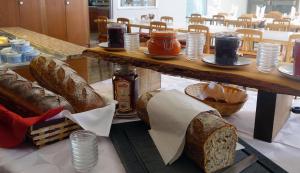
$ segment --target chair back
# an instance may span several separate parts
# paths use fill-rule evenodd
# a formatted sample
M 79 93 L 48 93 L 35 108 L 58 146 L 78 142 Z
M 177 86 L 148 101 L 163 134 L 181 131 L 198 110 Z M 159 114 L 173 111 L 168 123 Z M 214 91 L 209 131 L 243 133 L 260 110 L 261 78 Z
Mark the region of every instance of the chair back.
M 160 21 L 163 22 L 169 23 L 173 23 L 174 20 L 173 17 L 169 16 L 161 16 Z
M 107 28 L 108 18 L 105 16 L 98 16 L 98 17 L 97 21 L 98 19 L 97 25 L 98 23 L 98 33 L 101 34 L 107 34 Z
M 193 17 L 197 17 L 201 18 L 203 16 L 201 14 L 197 13 L 192 13 L 191 15 L 191 19 Z
M 277 11 L 271 11 L 267 13 L 267 15 L 266 13 L 264 17 L 266 18 L 281 19 L 283 15 L 281 12 Z
M 252 18 L 250 17 L 240 16 L 242 17 L 238 17 L 238 21 L 241 22 L 238 24 L 242 24 L 245 28 L 251 28 L 252 26 Z
M 216 25 L 220 24 L 224 25 L 225 21 L 225 16 L 223 15 L 213 15 L 213 19 L 212 17 L 213 21 L 213 24 L 217 24 Z
M 206 42 L 205 40 L 204 53 L 205 53 L 209 54 L 210 52 L 210 47 L 211 43 L 210 45 L 211 39 L 209 29 L 207 26 L 203 25 L 189 25 L 188 28 L 188 32 L 198 32 L 203 33 L 205 34 Z
M 151 22 L 150 23 L 150 33 L 154 31 L 163 31 L 167 30 L 167 24 L 165 22 L 157 21 L 153 21 Z
M 275 31 L 289 31 L 290 25 L 282 24 L 278 24 L 280 23 L 276 24 L 272 23 L 273 24 L 270 23 L 266 25 L 265 28 L 265 29 Z
M 222 12 L 221 12 L 216 15 L 228 16 L 228 13 Z
M 240 53 L 250 55 L 256 55 L 255 44 L 262 41 L 262 35 L 263 35 L 262 31 L 257 30 L 253 29 L 239 29 L 235 31 L 240 34 L 242 36 L 241 41 L 241 46 L 239 50 Z
M 273 24 L 279 24 L 290 25 L 291 21 L 291 19 L 274 19 L 273 22 Z
M 198 24 L 203 24 L 204 23 L 204 19 L 200 17 L 191 17 L 189 20 L 189 24 L 200 25 Z
M 117 23 L 125 24 L 127 27 L 127 33 L 131 33 L 131 31 L 130 20 L 127 18 L 117 18 Z
M 297 33 L 290 35 L 289 38 L 288 44 L 286 50 L 286 55 L 284 61 L 290 63 L 294 62 L 293 61 L 293 48 L 295 44 L 295 41 L 299 39 L 300 39 L 300 34 L 295 34 Z

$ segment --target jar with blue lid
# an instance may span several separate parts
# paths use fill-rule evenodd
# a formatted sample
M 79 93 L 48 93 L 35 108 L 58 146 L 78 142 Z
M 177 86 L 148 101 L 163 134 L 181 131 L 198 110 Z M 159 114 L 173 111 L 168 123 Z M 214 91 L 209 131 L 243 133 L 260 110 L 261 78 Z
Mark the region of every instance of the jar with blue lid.
M 22 39 L 16 39 L 14 40 L 9 41 L 11 42 L 11 44 L 12 48 L 16 51 L 20 53 L 23 53 L 31 51 L 33 49 L 30 45 L 30 42 Z
M 3 63 L 13 63 L 13 64 L 17 63 L 21 63 L 22 61 L 22 54 L 19 53 L 15 51 L 11 48 L 5 48 L 0 51 L 1 57 Z
M 37 50 L 34 49 L 31 51 L 23 53 L 23 57 L 22 58 L 23 62 L 28 62 L 32 60 L 34 58 L 40 55 L 40 52 Z

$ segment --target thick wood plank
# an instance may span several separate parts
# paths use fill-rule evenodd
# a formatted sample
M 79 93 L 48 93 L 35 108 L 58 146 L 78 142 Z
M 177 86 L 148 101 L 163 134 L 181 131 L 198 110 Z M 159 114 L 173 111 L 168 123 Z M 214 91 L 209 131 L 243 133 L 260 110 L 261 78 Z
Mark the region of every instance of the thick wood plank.
M 289 95 L 300 96 L 300 82 L 294 81 L 281 76 L 279 72 L 275 71 L 269 74 L 262 73 L 256 70 L 256 64 L 254 58 L 252 64 L 242 69 L 223 69 L 211 67 L 204 64 L 201 60 L 193 61 L 189 61 L 182 57 L 178 59 L 168 60 L 158 60 L 152 59 L 143 54 L 144 49 L 137 52 L 108 52 L 101 48 L 91 48 L 84 51 L 83 55 L 90 57 L 100 58 L 107 61 L 112 62 L 123 64 L 131 64 L 135 66 L 154 70 L 162 73 L 194 79 L 215 81 L 234 84 L 242 86 L 256 88 L 260 90 L 265 91 L 281 94 L 285 94 Z

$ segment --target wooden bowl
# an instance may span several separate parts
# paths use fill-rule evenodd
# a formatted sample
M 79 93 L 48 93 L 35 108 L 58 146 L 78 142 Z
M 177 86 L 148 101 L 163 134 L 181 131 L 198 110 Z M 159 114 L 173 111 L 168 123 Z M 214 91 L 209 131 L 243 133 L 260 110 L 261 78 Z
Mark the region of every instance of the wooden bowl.
M 203 93 L 209 84 L 207 83 L 201 83 L 197 84 L 191 85 L 186 88 L 185 89 L 185 93 L 190 96 L 216 109 L 217 109 L 222 116 L 225 117 L 229 116 L 239 111 L 247 100 L 248 97 L 245 91 L 245 90 L 237 88 L 230 86 L 222 85 L 224 89 L 224 95 L 225 97 L 230 99 L 229 103 L 223 98 L 217 99 L 209 96 L 205 99 L 204 100 L 199 97 L 199 95 Z

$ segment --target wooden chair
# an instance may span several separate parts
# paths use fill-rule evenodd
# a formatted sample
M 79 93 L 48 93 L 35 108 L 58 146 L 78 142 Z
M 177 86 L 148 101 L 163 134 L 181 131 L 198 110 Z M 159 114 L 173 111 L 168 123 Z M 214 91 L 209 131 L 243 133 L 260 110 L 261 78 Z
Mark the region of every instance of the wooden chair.
M 161 22 L 172 23 L 174 22 L 174 18 L 170 16 L 161 16 L 160 20 Z
M 209 29 L 207 26 L 203 25 L 189 25 L 188 28 L 188 32 L 198 32 L 203 33 L 205 34 L 206 42 L 204 48 L 204 53 L 205 53 L 209 54 L 210 52 L 210 47 L 211 43 L 210 45 L 211 39 Z
M 203 16 L 201 14 L 197 13 L 192 13 L 191 16 L 191 18 L 196 17 L 202 18 L 201 17 Z
M 272 11 L 268 12 L 267 14 L 265 14 L 264 18 L 270 18 L 277 19 L 281 19 L 283 15 L 281 12 L 277 11 Z
M 127 28 L 127 33 L 131 33 L 131 31 L 130 20 L 127 18 L 117 18 L 117 23 L 126 24 Z
M 253 18 L 257 18 L 256 14 L 251 13 L 247 13 L 240 16 L 241 17 L 246 17 Z
M 224 12 L 221 12 L 216 15 L 229 16 L 229 14 Z
M 211 24 L 220 25 L 218 24 L 224 25 L 225 23 L 225 16 L 223 15 L 213 15 L 213 23 Z
M 279 24 L 290 25 L 291 21 L 290 19 L 274 19 L 273 22 L 273 24 Z
M 204 19 L 200 17 L 191 17 L 189 20 L 189 24 L 197 25 L 202 24 L 204 23 Z
M 290 27 L 290 25 L 280 24 L 276 24 L 272 23 L 271 25 L 270 23 L 266 25 L 265 28 L 265 29 L 275 31 L 288 31 Z
M 97 24 L 98 28 L 98 40 L 101 44 L 101 42 L 106 42 L 107 40 L 107 30 L 108 18 L 105 16 L 98 16 L 97 22 L 98 26 Z
M 167 24 L 165 22 L 157 21 L 152 21 L 154 22 L 150 22 L 150 33 L 154 31 L 166 31 L 167 29 Z
M 262 41 L 262 35 L 263 35 L 262 31 L 257 30 L 253 29 L 239 29 L 235 31 L 240 34 L 242 36 L 241 41 L 241 46 L 239 50 L 239 52 L 243 54 L 255 56 L 256 55 L 255 44 Z
M 286 48 L 286 52 L 285 59 L 282 61 L 286 62 L 291 63 L 293 62 L 293 48 L 296 40 L 299 39 L 300 39 L 300 34 L 293 34 L 289 36 L 289 40 L 287 45 Z
M 244 17 L 240 16 L 242 17 L 238 17 L 238 21 L 242 24 L 245 25 L 246 28 L 251 28 L 252 26 L 252 18 L 250 17 Z

